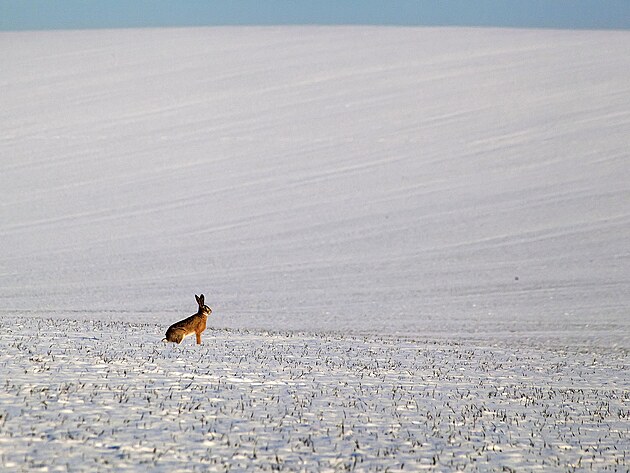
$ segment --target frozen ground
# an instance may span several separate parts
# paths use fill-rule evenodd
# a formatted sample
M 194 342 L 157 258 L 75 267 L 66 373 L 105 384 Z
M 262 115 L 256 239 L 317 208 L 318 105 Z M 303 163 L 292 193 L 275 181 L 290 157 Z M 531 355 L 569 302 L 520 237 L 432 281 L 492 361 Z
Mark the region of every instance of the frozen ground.
M 364 470 L 629 471 L 630 229 L 630 32 L 372 28 L 218 28 L 202 29 L 0 33 L 0 469 L 32 471 L 283 469 L 289 471 Z M 195 311 L 193 294 L 202 292 L 214 310 L 202 345 L 165 346 L 160 341 L 167 325 Z
M 464 340 L 408 339 L 258 332 L 219 329 L 207 331 L 201 348 L 187 341 L 178 347 L 154 342 L 163 334 L 158 326 L 129 323 L 7 317 L 0 319 L 0 465 L 8 471 L 274 471 L 625 471 L 630 467 L 630 380 L 627 351 L 605 347 L 587 349 L 547 346 L 528 339 L 507 343 Z

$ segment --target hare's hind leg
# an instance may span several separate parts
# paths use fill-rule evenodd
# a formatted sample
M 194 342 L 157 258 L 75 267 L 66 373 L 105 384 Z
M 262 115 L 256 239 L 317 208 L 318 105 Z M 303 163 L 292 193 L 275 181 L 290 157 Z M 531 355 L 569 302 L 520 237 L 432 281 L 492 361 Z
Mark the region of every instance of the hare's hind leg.
M 184 337 L 185 337 L 185 333 L 181 330 L 168 330 L 166 334 L 166 340 L 170 342 L 177 343 L 177 344 L 181 343 Z

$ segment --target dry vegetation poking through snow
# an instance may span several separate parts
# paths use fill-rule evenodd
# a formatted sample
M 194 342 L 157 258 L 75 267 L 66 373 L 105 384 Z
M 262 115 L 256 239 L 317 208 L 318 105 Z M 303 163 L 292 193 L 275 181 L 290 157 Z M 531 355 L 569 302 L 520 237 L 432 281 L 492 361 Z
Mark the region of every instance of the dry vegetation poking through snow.
M 627 471 L 630 466 L 630 379 L 627 349 L 592 347 L 588 350 L 534 341 L 409 339 L 224 330 L 208 330 L 200 348 L 188 340 L 180 346 L 159 343 L 164 327 L 113 322 L 53 320 L 3 316 L 0 320 L 0 467 L 3 471 L 142 471 L 244 471 L 416 471 L 420 470 L 511 471 Z

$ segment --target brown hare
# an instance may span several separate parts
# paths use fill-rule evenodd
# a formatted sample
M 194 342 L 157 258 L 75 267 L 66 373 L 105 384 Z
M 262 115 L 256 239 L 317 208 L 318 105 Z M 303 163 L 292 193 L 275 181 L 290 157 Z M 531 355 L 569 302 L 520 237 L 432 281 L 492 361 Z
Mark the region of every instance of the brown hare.
M 170 326 L 166 332 L 165 341 L 177 343 L 179 344 L 185 337 L 194 333 L 196 336 L 196 343 L 201 345 L 201 334 L 206 328 L 207 317 L 212 313 L 212 309 L 204 304 L 204 295 L 202 294 L 199 296 L 195 295 L 199 308 L 197 313 Z

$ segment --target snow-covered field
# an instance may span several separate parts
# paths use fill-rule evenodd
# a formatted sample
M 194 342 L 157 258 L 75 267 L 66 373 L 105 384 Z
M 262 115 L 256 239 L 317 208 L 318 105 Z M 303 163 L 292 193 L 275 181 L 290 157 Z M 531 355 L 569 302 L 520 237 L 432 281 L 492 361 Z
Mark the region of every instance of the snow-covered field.
M 628 470 L 630 466 L 630 375 L 630 32 L 401 28 L 298 28 L 285 27 L 0 33 L 0 469 L 32 471 L 284 469 L 288 471 L 363 470 Z M 194 294 L 203 292 L 213 312 L 201 346 L 161 344 L 166 326 L 195 311 Z
M 39 318 L 0 319 L 0 365 L 4 378 L 0 387 L 0 465 L 8 471 L 95 471 L 101 469 L 116 471 L 422 471 L 627 471 L 630 466 L 630 399 L 627 351 L 609 348 L 585 349 L 541 345 L 528 339 L 507 343 L 433 339 L 405 340 L 395 338 L 241 331 L 221 329 L 207 331 L 203 346 L 155 344 L 162 333 L 157 325 L 92 321 L 67 321 Z

